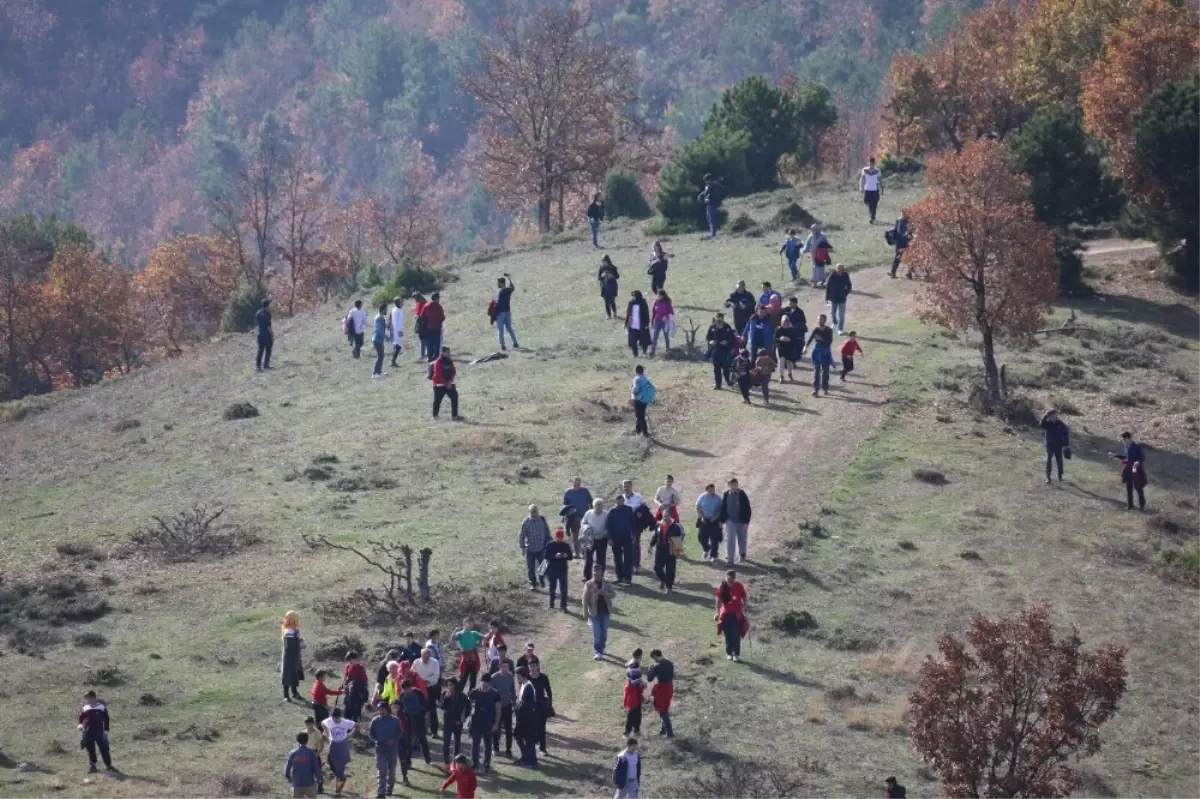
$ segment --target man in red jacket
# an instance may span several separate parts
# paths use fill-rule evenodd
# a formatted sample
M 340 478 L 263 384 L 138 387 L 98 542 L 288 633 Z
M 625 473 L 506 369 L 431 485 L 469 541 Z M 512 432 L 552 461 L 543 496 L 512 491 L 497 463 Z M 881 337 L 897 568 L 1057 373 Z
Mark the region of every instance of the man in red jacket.
M 422 337 L 425 342 L 429 360 L 433 361 L 438 357 L 438 353 L 446 351 L 441 347 L 444 322 L 446 318 L 444 309 L 440 302 L 440 292 L 433 292 L 430 296 L 430 300 L 419 312 L 419 325 Z
M 430 378 L 434 388 L 433 409 L 433 419 L 438 418 L 442 401 L 445 397 L 449 397 L 451 404 L 451 418 L 455 421 L 461 421 L 458 412 L 458 395 L 455 383 L 456 375 L 456 368 L 450 356 L 450 349 L 442 346 L 440 354 L 430 365 Z

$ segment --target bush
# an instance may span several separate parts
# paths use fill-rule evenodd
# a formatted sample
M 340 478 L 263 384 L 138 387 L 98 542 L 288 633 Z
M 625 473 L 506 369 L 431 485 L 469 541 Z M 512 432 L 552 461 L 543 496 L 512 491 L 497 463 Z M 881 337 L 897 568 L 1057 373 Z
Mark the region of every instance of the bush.
M 724 226 L 725 230 L 732 234 L 750 237 L 759 237 L 763 235 L 763 232 L 756 221 L 747 214 L 743 212 L 729 219 Z
M 238 289 L 230 298 L 223 312 L 220 324 L 220 331 L 227 333 L 241 333 L 249 331 L 255 328 L 255 317 L 257 312 L 261 307 L 262 301 L 268 298 L 265 287 L 256 285 L 245 285 Z
M 921 467 L 913 470 L 912 475 L 917 480 L 931 485 L 940 486 L 948 484 L 948 481 L 944 473 L 935 469 Z
M 401 265 L 394 269 L 382 287 L 375 292 L 372 298 L 372 308 L 377 308 L 385 303 L 390 304 L 397 297 L 407 298 L 414 292 L 420 292 L 426 295 L 443 288 L 443 276 L 435 270 L 419 266 Z
M 782 208 L 770 219 L 769 224 L 772 229 L 788 230 L 795 229 L 799 232 L 808 229 L 811 225 L 819 223 L 818 219 L 796 202 L 792 202 Z
M 217 794 L 222 797 L 247 797 L 269 793 L 269 788 L 250 776 L 230 773 L 223 775 L 217 779 Z
M 918 159 L 911 156 L 902 156 L 898 157 L 885 152 L 878 162 L 878 167 L 883 176 L 907 174 L 916 174 L 924 169 L 923 163 Z
M 652 215 L 652 211 L 642 192 L 635 175 L 625 170 L 612 170 L 606 175 L 603 190 L 606 217 L 611 218 L 623 217 L 640 220 L 648 218 Z
M 101 634 L 92 632 L 85 632 L 76 635 L 73 639 L 74 646 L 82 648 L 102 648 L 107 646 L 107 638 Z
M 119 686 L 125 682 L 125 678 L 120 669 L 115 667 L 102 667 L 94 670 L 88 674 L 84 680 L 85 684 L 92 686 L 111 687 Z
M 146 525 L 133 532 L 128 546 L 137 554 L 165 561 L 187 561 L 206 555 L 221 557 L 260 541 L 257 535 L 242 528 L 218 521 L 225 511 L 221 508 L 212 509 L 205 504 L 196 504 L 191 508 L 177 513 L 170 518 L 152 517 L 153 524 Z
M 746 165 L 748 138 L 745 133 L 731 133 L 722 129 L 715 129 L 697 140 L 683 144 L 663 169 L 655 202 L 657 211 L 667 223 L 677 226 L 677 230 L 705 230 L 707 226 L 704 204 L 696 198 L 704 185 L 703 176 L 710 173 L 722 180 L 725 195 L 735 195 L 747 191 L 750 183 Z M 718 223 L 724 223 L 725 212 L 720 208 Z
M 773 615 L 770 621 L 771 627 L 782 632 L 793 635 L 806 631 L 816 629 L 818 624 L 814 617 L 806 611 L 787 610 L 780 614 Z
M 259 413 L 256 407 L 250 403 L 246 402 L 235 403 L 227 408 L 223 415 L 224 420 L 236 420 L 247 419 L 257 417 Z
M 136 419 L 127 419 L 115 423 L 112 428 L 114 433 L 119 433 L 138 428 L 141 426 L 141 422 Z

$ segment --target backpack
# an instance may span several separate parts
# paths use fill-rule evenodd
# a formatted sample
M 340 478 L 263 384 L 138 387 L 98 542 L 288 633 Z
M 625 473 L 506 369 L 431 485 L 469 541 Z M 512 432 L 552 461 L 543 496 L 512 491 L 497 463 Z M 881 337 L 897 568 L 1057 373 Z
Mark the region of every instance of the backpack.
M 894 246 L 896 243 L 896 232 L 894 228 L 886 230 L 885 229 L 884 236 L 886 243 L 890 246 Z
M 682 537 L 674 537 L 668 536 L 668 541 L 669 551 L 672 556 L 679 556 L 683 554 L 684 549 Z
M 640 385 L 637 399 L 647 405 L 653 405 L 656 399 L 657 390 L 651 381 L 647 378 L 643 377 L 643 381 Z

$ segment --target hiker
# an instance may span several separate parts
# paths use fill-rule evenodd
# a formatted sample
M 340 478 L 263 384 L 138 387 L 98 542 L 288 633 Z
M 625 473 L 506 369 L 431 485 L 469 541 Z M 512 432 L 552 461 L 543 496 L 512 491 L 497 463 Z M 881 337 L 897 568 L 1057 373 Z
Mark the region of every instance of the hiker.
M 758 352 L 753 371 L 753 380 L 760 388 L 763 398 L 764 405 L 768 405 L 770 400 L 770 386 L 771 376 L 777 366 L 768 349 L 762 348 Z
M 377 768 L 377 782 L 376 793 L 377 799 L 393 795 L 397 763 L 404 738 L 404 731 L 399 719 L 392 714 L 391 706 L 382 701 L 377 708 L 377 713 L 369 728 L 369 737 L 374 742 Z M 409 785 L 405 770 L 402 775 L 404 785 Z
M 724 637 L 727 660 L 740 662 L 740 642 L 749 629 L 745 613 L 745 599 L 735 590 L 734 585 L 739 585 L 729 572 L 726 580 L 719 584 L 716 590 L 717 611 L 714 617 L 718 630 Z M 740 593 L 744 595 L 744 590 Z
M 624 496 L 618 495 L 614 502 L 614 506 L 607 512 L 606 527 L 613 558 L 616 584 L 632 582 L 635 547 L 634 538 L 635 513 L 633 509 L 626 505 Z
M 810 254 L 812 264 L 811 283 L 814 288 L 825 287 L 825 271 L 831 260 L 830 254 L 834 249 L 818 224 L 814 223 L 810 229 L 810 234 L 806 239 L 802 249 L 804 253 Z
M 444 766 L 449 769 L 452 755 L 457 756 L 461 753 L 461 740 L 464 725 L 470 713 L 471 704 L 468 698 L 458 691 L 457 683 L 452 680 L 447 682 L 441 695 L 442 723 L 442 749 Z
M 420 658 L 423 647 L 417 642 L 414 634 L 410 631 L 404 633 L 405 643 L 401 650 L 401 656 L 397 659 L 401 661 L 413 662 Z
M 802 338 L 803 334 L 798 332 L 792 323 L 791 317 L 785 314 L 782 319 L 779 327 L 775 332 L 774 340 L 776 356 L 779 366 L 782 381 L 785 374 L 788 380 L 794 382 L 793 370 L 803 343 Z
M 315 719 L 314 724 L 319 724 L 329 717 L 328 697 L 342 695 L 343 690 L 330 690 L 324 681 L 329 673 L 323 669 L 318 669 L 314 676 L 314 680 L 310 693 Z
M 505 654 L 507 650 L 504 638 L 500 630 L 501 625 L 498 619 L 493 619 L 488 622 L 488 630 L 483 639 L 483 644 L 486 648 L 486 652 L 490 665 L 495 666 L 495 660 Z M 491 668 L 488 673 L 494 673 L 496 668 Z
M 547 520 L 540 513 L 537 505 L 529 505 L 527 517 L 521 523 L 518 540 L 519 549 L 524 554 L 527 568 L 527 573 L 531 590 L 535 591 L 545 586 L 545 578 L 542 567 L 544 560 L 545 550 L 550 538 L 550 532 Z
M 357 723 L 361 716 L 361 709 L 368 699 L 368 677 L 367 672 L 360 660 L 360 655 L 357 651 L 351 650 L 346 653 L 342 684 L 346 699 L 345 718 L 353 723 Z
M 343 718 L 342 708 L 336 707 L 332 711 L 331 716 L 322 723 L 325 735 L 329 742 L 329 766 L 334 778 L 334 784 L 335 796 L 340 796 L 347 779 L 346 768 L 351 760 L 350 734 L 354 731 L 357 725 L 355 721 L 348 718 Z
M 438 419 L 442 402 L 447 396 L 450 400 L 452 421 L 461 421 L 458 411 L 458 403 L 459 397 L 456 386 L 456 368 L 450 356 L 450 347 L 442 347 L 440 355 L 431 362 L 429 369 L 429 377 L 433 385 L 433 404 L 432 413 L 434 421 Z
M 434 657 L 433 651 L 428 646 L 420 648 L 420 654 L 416 660 L 412 661 L 412 670 L 416 675 L 427 687 L 427 707 L 429 731 L 433 738 L 437 738 L 439 733 L 437 706 L 437 698 L 443 695 L 443 689 L 441 677 L 441 661 Z
M 810 360 L 813 365 L 813 396 L 817 396 L 822 391 L 828 395 L 829 374 L 832 363 L 832 351 L 833 329 L 826 324 L 826 314 L 819 314 L 817 325 L 812 331 L 806 346 L 811 346 L 810 355 Z
M 600 286 L 600 293 L 604 302 L 606 318 L 612 319 L 617 317 L 616 297 L 618 297 L 620 273 L 607 254 L 603 256 L 597 275 Z
M 752 404 L 750 398 L 750 389 L 753 379 L 752 373 L 754 366 L 748 349 L 743 348 L 734 359 L 732 366 L 732 372 L 743 399 L 743 404 Z
M 535 645 L 533 641 L 527 641 L 521 655 L 517 659 L 515 664 L 517 669 L 523 666 L 527 667 L 533 664 L 541 662 L 535 651 Z
M 645 504 L 645 499 L 639 492 L 634 491 L 634 481 L 631 479 L 624 479 L 621 485 L 621 495 L 624 499 L 626 505 L 635 510 Z
M 362 307 L 362 300 L 355 300 L 353 306 L 348 312 L 343 323 L 345 332 L 349 341 L 353 359 L 359 359 L 364 342 L 364 334 L 368 320 L 367 313 Z
M 480 660 L 478 648 L 483 638 L 482 634 L 473 628 L 470 619 L 465 619 L 462 628 L 453 633 L 452 640 L 460 649 L 458 669 L 460 692 L 464 692 L 464 686 L 469 683 L 470 688 L 474 690 L 480 667 Z
M 728 489 L 723 495 L 719 519 L 723 523 L 726 542 L 726 560 L 729 565 L 733 564 L 736 556 L 741 563 L 746 562 L 748 551 L 748 529 L 752 516 L 752 509 L 748 495 L 740 487 L 737 479 L 733 478 L 728 481 Z
M 580 534 L 582 519 L 593 506 L 593 498 L 589 489 L 583 486 L 582 477 L 574 476 L 570 487 L 564 493 L 562 501 L 562 516 L 566 530 L 570 537 L 571 549 L 574 557 L 579 557 L 583 554 L 580 545 Z
M 548 754 L 546 732 L 548 720 L 555 715 L 550 677 L 542 671 L 540 663 L 535 657 L 526 667 L 529 671 L 530 681 L 535 686 L 537 706 L 536 727 L 536 741 L 539 751 L 543 754 Z
M 291 797 L 316 797 L 320 771 L 320 766 L 315 752 L 308 746 L 309 736 L 307 732 L 296 733 L 295 739 L 297 746 L 289 752 L 285 764 L 284 777 L 292 786 Z
M 470 721 L 471 749 L 471 765 L 478 771 L 481 767 L 480 758 L 482 753 L 482 770 L 490 771 L 491 756 L 496 733 L 500 722 L 501 696 L 492 686 L 492 677 L 486 674 L 481 677 L 479 687 L 472 690 L 469 696 L 471 708 Z
M 270 299 L 264 299 L 255 316 L 257 347 L 257 352 L 255 362 L 257 371 L 271 369 L 270 362 L 273 344 L 272 317 L 269 309 Z
M 661 242 L 655 240 L 652 250 L 647 271 L 651 278 L 650 292 L 657 295 L 665 286 L 666 277 L 669 266 L 669 257 L 663 248 Z
M 425 698 L 420 691 L 416 690 L 412 679 L 406 678 L 401 681 L 400 701 L 404 715 L 404 725 L 407 729 L 406 748 L 411 753 L 414 743 L 419 747 L 426 764 L 432 763 L 426 727 L 427 703 Z
M 84 696 L 84 703 L 77 720 L 77 729 L 81 733 L 80 748 L 86 750 L 89 762 L 88 773 L 95 773 L 97 769 L 97 749 L 107 771 L 114 772 L 118 770 L 112 764 L 109 741 L 110 719 L 106 703 L 98 699 L 95 691 L 89 690 Z
M 911 242 L 912 236 L 910 228 L 910 221 L 907 208 L 905 208 L 890 230 L 885 231 L 885 239 L 894 249 L 894 255 L 889 274 L 891 278 L 896 278 L 903 254 Z M 906 276 L 911 279 L 913 274 L 910 269 Z
M 1122 467 L 1122 481 L 1126 487 L 1127 501 L 1127 508 L 1132 511 L 1134 492 L 1138 495 L 1139 508 L 1144 511 L 1146 504 L 1144 489 L 1148 482 L 1145 467 L 1145 455 L 1142 446 L 1134 441 L 1130 432 L 1126 431 L 1121 434 L 1122 453 L 1114 455 L 1120 460 Z
M 390 704 L 399 700 L 402 678 L 400 673 L 401 661 L 393 660 L 387 663 L 387 670 L 388 674 L 383 683 L 379 698 L 384 701 Z M 402 715 L 397 717 L 402 718 Z
M 681 500 L 681 495 L 678 489 L 675 487 L 673 475 L 666 475 L 664 484 L 656 490 L 654 498 L 656 510 L 669 505 L 678 505 Z
M 652 337 L 649 355 L 653 356 L 656 354 L 659 335 L 661 332 L 665 339 L 665 350 L 670 351 L 670 337 L 675 328 L 674 311 L 673 305 L 666 291 L 660 289 L 657 293 L 657 297 L 651 309 L 651 317 Z
M 654 648 L 650 653 L 651 659 L 654 663 L 650 668 L 646 676 L 647 681 L 653 683 L 651 690 L 651 698 L 655 712 L 659 714 L 660 720 L 660 729 L 658 734 L 668 738 L 673 738 L 673 728 L 669 714 L 674 690 L 674 666 L 672 662 L 664 657 L 660 649 Z
M 652 382 L 645 375 L 643 366 L 639 363 L 635 368 L 635 376 L 631 384 L 630 393 L 630 401 L 635 411 L 635 435 L 641 435 L 649 439 L 650 435 L 646 414 L 648 408 L 656 399 L 656 390 Z
M 876 161 L 874 157 L 870 157 L 868 166 L 863 168 L 860 173 L 859 188 L 863 196 L 863 202 L 867 207 L 869 215 L 869 224 L 874 224 L 876 217 L 876 212 L 882 192 L 881 172 L 876 166 Z
M 726 323 L 723 313 L 717 313 L 706 334 L 706 339 L 710 348 L 714 379 L 714 389 L 719 391 L 722 387 L 722 378 L 727 385 L 732 385 L 730 370 L 732 365 L 733 353 L 737 335 L 733 328 Z
M 554 530 L 553 539 L 547 546 L 545 551 L 546 575 L 549 586 L 549 608 L 554 609 L 556 596 L 560 598 L 560 609 L 564 614 L 567 610 L 568 597 L 567 592 L 568 563 L 574 558 L 572 546 L 565 541 L 565 531 L 561 527 Z
M 723 192 L 723 186 L 720 180 L 715 178 L 707 172 L 704 176 L 704 186 L 697 196 L 697 201 L 704 203 L 706 217 L 710 233 L 710 239 L 716 239 L 719 217 L 719 208 Z
M 790 320 L 792 326 L 796 331 L 796 339 L 797 347 L 795 353 L 798 357 L 792 360 L 798 361 L 803 356 L 804 344 L 808 326 L 804 312 L 799 306 L 799 302 L 797 296 L 790 296 L 788 300 L 788 305 L 783 311 L 783 316 Z
M 448 776 L 442 783 L 438 793 L 443 792 L 450 786 L 455 785 L 456 799 L 475 799 L 477 787 L 477 779 L 474 771 L 465 755 L 459 754 L 455 758 L 450 768 Z
M 761 349 L 771 349 L 773 341 L 773 329 L 767 314 L 767 309 L 765 305 L 760 304 L 757 308 L 755 313 L 746 324 L 743 333 L 743 339 L 744 347 L 752 353 L 756 353 Z
M 885 779 L 885 799 L 906 799 L 907 795 L 905 786 L 899 783 L 894 776 L 890 776 Z
M 592 202 L 587 209 L 587 214 L 593 248 L 599 249 L 598 238 L 598 234 L 601 222 L 604 216 L 604 205 L 601 192 L 596 192 L 593 196 Z
M 397 360 L 403 350 L 404 322 L 403 297 L 397 296 L 393 300 L 394 304 L 390 316 L 391 338 L 393 348 L 390 365 L 394 368 L 398 367 Z
M 594 499 L 592 505 L 592 509 L 585 514 L 581 522 L 581 544 L 585 555 L 583 579 L 585 582 L 592 579 L 594 565 L 601 569 L 605 568 L 608 545 L 607 518 L 608 512 L 604 509 L 602 499 Z
M 382 371 L 382 367 L 385 355 L 386 332 L 388 321 L 388 307 L 385 303 L 380 305 L 376 316 L 373 321 L 373 331 L 372 342 L 376 355 L 376 359 L 373 369 L 372 378 L 376 379 L 385 377 Z
M 781 303 L 782 301 L 782 296 L 778 291 L 774 289 L 769 281 L 764 281 L 761 285 L 762 291 L 758 299 L 758 304 L 769 309 L 774 299 Z
M 304 679 L 301 652 L 307 644 L 301 635 L 299 627 L 299 614 L 295 611 L 288 611 L 284 616 L 281 627 L 282 633 L 282 641 L 281 676 L 284 702 L 303 701 L 298 691 L 299 684 Z
M 498 754 L 500 745 L 500 732 L 503 731 L 505 738 L 505 755 L 512 758 L 513 730 L 513 713 L 516 696 L 516 688 L 515 667 L 510 659 L 503 657 L 498 660 L 497 671 L 489 676 L 492 689 L 499 695 L 500 707 L 496 731 L 491 741 L 492 751 Z
M 423 648 L 430 650 L 430 657 L 439 664 L 439 669 L 443 667 L 448 662 L 446 656 L 445 649 L 440 639 L 440 631 L 436 629 L 432 629 Z M 437 681 L 441 681 L 440 673 Z M 440 693 L 440 685 L 438 689 Z
M 516 718 L 514 734 L 520 751 L 519 764 L 534 768 L 538 767 L 536 746 L 538 731 L 538 718 L 540 714 L 537 699 L 537 689 L 530 680 L 529 669 L 522 667 L 516 670 L 518 689 L 516 704 Z
M 376 674 L 375 698 L 371 701 L 373 706 L 381 697 L 391 671 L 391 663 L 399 661 L 401 654 L 400 649 L 391 649 L 385 656 Z
M 639 356 L 639 350 L 644 355 L 648 349 L 650 342 L 650 312 L 646 301 L 639 290 L 634 290 L 628 303 L 625 316 L 625 327 L 627 331 L 627 343 L 634 357 Z
M 421 318 L 421 311 L 428 305 L 428 301 L 421 292 L 414 291 L 411 296 L 413 303 L 414 332 L 419 344 L 419 361 L 429 361 L 427 345 L 427 339 L 424 333 L 424 322 Z
M 858 342 L 856 331 L 851 330 L 848 335 L 848 339 L 842 343 L 839 351 L 842 363 L 842 371 L 840 375 L 840 380 L 844 382 L 848 374 L 853 371 L 855 367 L 854 360 L 855 353 L 865 354 Z
M 733 327 L 740 334 L 744 329 L 755 309 L 757 304 L 755 297 L 746 288 L 745 281 L 739 280 L 734 291 L 729 295 L 724 304 L 728 308 L 733 310 Z
M 511 299 L 515 286 L 509 273 L 505 272 L 497 281 L 497 295 L 495 299 L 494 315 L 501 351 L 506 350 L 505 341 L 505 330 L 507 330 L 514 349 L 519 349 L 519 344 L 512 324 Z
M 678 520 L 677 513 L 674 517 L 667 511 L 657 526 L 654 536 L 650 540 L 649 549 L 654 552 L 654 574 L 660 579 L 660 589 L 665 590 L 668 594 L 672 592 L 676 577 L 677 559 L 682 552 L 684 531 Z M 673 504 L 664 507 L 675 509 Z
M 846 302 L 848 295 L 852 290 L 850 275 L 846 272 L 844 264 L 838 264 L 834 272 L 829 278 L 826 284 L 826 299 L 829 304 L 832 324 L 836 328 L 838 335 L 842 335 L 845 328 Z
M 1059 417 L 1056 409 L 1051 408 L 1045 412 L 1040 421 L 1040 425 L 1044 432 L 1045 460 L 1045 483 L 1050 485 L 1052 461 L 1056 461 L 1059 482 L 1063 480 L 1063 466 L 1064 454 L 1069 453 L 1069 428 Z
M 445 351 L 442 345 L 444 325 L 446 317 L 444 309 L 440 302 L 440 292 L 433 292 L 428 303 L 423 306 L 418 317 L 419 335 L 424 336 L 426 356 L 431 361 L 438 357 L 439 353 Z
M 639 667 L 635 665 L 627 666 L 622 701 L 622 705 L 625 712 L 624 735 L 628 736 L 631 734 L 640 735 L 640 729 L 645 689 L 646 685 Z
M 317 781 L 316 794 L 324 794 L 323 771 L 323 757 L 326 743 L 324 733 L 314 717 L 310 716 L 305 719 L 305 730 L 309 737 L 308 747 L 316 754 L 316 773 Z
M 612 605 L 615 598 L 615 589 L 611 583 L 604 580 L 604 567 L 596 566 L 591 579 L 586 583 L 582 603 L 584 618 L 591 628 L 593 639 L 594 660 L 598 661 L 603 660 L 607 642 L 607 633 L 612 610 Z
M 784 240 L 779 252 L 786 257 L 787 266 L 793 282 L 799 280 L 798 262 L 802 247 L 802 243 L 797 235 L 797 231 L 793 229 L 788 231 L 788 237 Z
M 638 740 L 632 736 L 626 739 L 626 746 L 616 757 L 613 770 L 613 782 L 616 788 L 614 799 L 638 799 L 642 772 L 641 758 L 637 751 Z
M 723 498 L 715 493 L 715 484 L 709 483 L 698 497 L 696 501 L 698 539 L 701 545 L 705 562 L 714 562 L 718 557 L 718 548 L 722 539 L 720 513 Z

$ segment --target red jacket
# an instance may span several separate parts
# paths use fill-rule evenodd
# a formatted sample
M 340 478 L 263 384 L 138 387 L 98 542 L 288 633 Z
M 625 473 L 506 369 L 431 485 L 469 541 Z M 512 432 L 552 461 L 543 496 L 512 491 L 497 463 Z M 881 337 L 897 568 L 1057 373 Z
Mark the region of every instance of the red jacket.
M 360 663 L 347 663 L 344 669 L 344 675 L 343 679 L 345 683 L 357 682 L 365 686 L 369 685 L 368 675 L 364 666 Z
M 456 375 L 456 369 L 451 359 L 445 355 L 440 355 L 433 361 L 432 368 L 432 381 L 435 386 L 446 386 L 454 384 Z
M 861 354 L 862 350 L 856 339 L 848 339 L 841 345 L 840 350 L 841 354 L 845 357 L 852 357 L 857 352 Z
M 430 301 L 421 309 L 418 315 L 424 320 L 425 330 L 432 332 L 441 330 L 446 317 L 444 310 L 440 303 L 435 301 Z
M 636 683 L 627 679 L 625 685 L 623 697 L 623 706 L 626 711 L 630 711 L 640 707 L 644 700 L 645 683 L 640 681 Z
M 460 770 L 459 766 L 454 766 L 446 780 L 441 785 L 442 791 L 454 783 L 456 787 L 456 798 L 461 799 L 474 799 L 477 785 L 477 779 L 474 771 L 468 768 Z
M 314 704 L 324 706 L 328 705 L 328 696 L 337 696 L 342 694 L 342 690 L 332 690 L 327 687 L 322 680 L 314 680 L 311 691 L 311 698 Z

